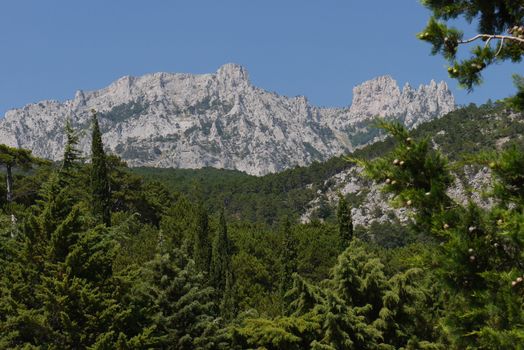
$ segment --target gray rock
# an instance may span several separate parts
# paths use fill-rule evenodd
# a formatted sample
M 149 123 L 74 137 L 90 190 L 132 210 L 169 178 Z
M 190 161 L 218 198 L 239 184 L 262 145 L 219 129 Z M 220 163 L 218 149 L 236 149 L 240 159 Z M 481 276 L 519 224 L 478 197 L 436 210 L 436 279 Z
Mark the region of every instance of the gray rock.
M 96 109 L 99 113 L 104 143 L 109 151 L 120 156 L 131 166 L 198 168 L 208 166 L 240 170 L 257 176 L 301 165 L 307 165 L 315 161 L 322 161 L 373 141 L 377 137 L 369 125 L 376 116 L 403 121 L 410 128 L 425 121 L 442 116 L 455 108 L 454 98 L 445 84 L 432 82 L 415 90 L 407 86 L 401 90 L 391 77 L 379 77 L 354 88 L 353 104 L 348 108 L 321 108 L 310 105 L 305 97 L 286 97 L 257 88 L 251 84 L 246 69 L 236 64 L 225 64 L 214 74 L 193 75 L 189 74 L 156 73 L 137 77 L 124 76 L 105 88 L 95 91 L 78 91 L 73 99 L 64 102 L 44 101 L 8 111 L 0 123 L 0 143 L 31 149 L 35 155 L 54 160 L 61 159 L 64 145 L 64 127 L 66 118 L 71 118 L 74 127 L 82 131 L 80 147 L 87 157 L 89 150 L 90 109 Z

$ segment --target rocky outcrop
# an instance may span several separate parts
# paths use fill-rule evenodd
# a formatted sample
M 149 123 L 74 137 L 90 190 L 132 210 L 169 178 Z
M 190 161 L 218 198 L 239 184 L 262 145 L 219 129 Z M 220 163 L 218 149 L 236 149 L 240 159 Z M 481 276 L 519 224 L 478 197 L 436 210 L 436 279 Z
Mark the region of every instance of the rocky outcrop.
M 407 86 L 401 90 L 391 77 L 379 77 L 354 88 L 353 105 L 348 108 L 321 108 L 310 105 L 305 97 L 289 98 L 257 88 L 251 84 L 246 69 L 236 64 L 225 64 L 216 73 L 199 75 L 185 74 L 158 73 L 137 77 L 126 76 L 98 91 L 78 91 L 73 99 L 64 102 L 44 101 L 8 111 L 0 123 L 0 143 L 31 149 L 38 156 L 56 160 L 61 158 L 64 144 L 63 128 L 67 118 L 71 118 L 73 126 L 82 131 L 80 147 L 86 155 L 89 150 L 89 135 L 90 109 L 96 109 L 99 113 L 104 143 L 109 151 L 119 155 L 132 166 L 198 168 L 207 166 L 241 170 L 250 174 L 261 175 L 328 159 L 374 140 L 377 134 L 369 125 L 376 116 L 401 120 L 410 128 L 424 121 L 442 116 L 454 108 L 454 98 L 444 83 L 432 83 L 414 90 Z

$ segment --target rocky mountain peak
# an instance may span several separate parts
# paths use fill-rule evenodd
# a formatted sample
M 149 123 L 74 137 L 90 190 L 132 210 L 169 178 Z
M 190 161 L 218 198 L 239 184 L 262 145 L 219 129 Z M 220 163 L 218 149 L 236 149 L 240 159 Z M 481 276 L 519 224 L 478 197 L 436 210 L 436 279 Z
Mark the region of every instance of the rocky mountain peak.
M 376 135 L 370 124 L 374 117 L 381 116 L 401 120 L 411 127 L 422 121 L 440 117 L 454 108 L 454 100 L 446 85 L 434 83 L 416 90 L 406 87 L 401 91 L 394 79 L 389 76 L 378 77 L 355 87 L 351 108 L 321 108 L 311 105 L 305 97 L 286 97 L 254 87 L 250 84 L 247 70 L 238 64 L 225 64 L 212 74 L 156 73 L 138 77 L 124 76 L 103 89 L 92 91 L 77 91 L 73 99 L 65 102 L 44 101 L 9 111 L 0 123 L 0 139 L 3 144 L 32 149 L 35 155 L 55 160 L 61 159 L 64 143 L 64 125 L 66 118 L 71 118 L 74 127 L 83 131 L 89 127 L 90 109 L 98 110 L 105 144 L 109 152 L 119 155 L 131 166 L 143 166 L 197 168 L 208 166 L 241 170 L 251 174 L 261 175 L 330 158 L 372 141 Z M 84 132 L 79 147 L 87 155 L 89 151 L 89 132 Z
M 401 93 L 396 81 L 391 76 L 381 76 L 363 83 L 353 88 L 353 98 L 350 111 L 357 116 L 361 115 L 370 116 L 379 116 L 384 114 L 384 112 L 398 104 Z
M 428 85 L 420 85 L 418 89 L 414 90 L 407 82 L 401 90 L 395 80 L 389 76 L 381 76 L 357 86 L 353 89 L 353 100 L 349 111 L 350 117 L 354 122 L 358 123 L 378 117 L 401 120 L 409 127 L 414 127 L 437 116 L 448 113 L 455 108 L 455 102 L 453 96 L 445 82 L 436 83 L 433 79 Z
M 237 64 L 231 63 L 222 65 L 217 71 L 216 74 L 218 80 L 228 85 L 235 86 L 249 85 L 249 76 L 247 70 L 242 66 Z

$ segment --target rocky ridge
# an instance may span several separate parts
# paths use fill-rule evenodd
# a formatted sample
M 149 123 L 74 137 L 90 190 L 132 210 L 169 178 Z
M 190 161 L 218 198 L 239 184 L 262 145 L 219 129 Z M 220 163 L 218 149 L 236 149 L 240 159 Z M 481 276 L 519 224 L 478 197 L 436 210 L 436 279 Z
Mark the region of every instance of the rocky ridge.
M 80 149 L 88 155 L 90 114 L 91 108 L 98 111 L 105 145 L 109 151 L 120 156 L 132 166 L 199 168 L 207 166 L 240 170 L 257 176 L 316 161 L 322 161 L 373 141 L 377 136 L 375 129 L 369 128 L 376 116 L 399 120 L 409 127 L 414 127 L 423 122 L 442 116 L 455 108 L 454 99 L 446 84 L 432 82 L 414 89 L 407 85 L 401 90 L 391 77 L 385 76 L 368 81 L 354 88 L 352 105 L 346 108 L 321 108 L 311 105 L 305 97 L 284 97 L 251 85 L 246 69 L 236 64 L 226 64 L 213 74 L 156 73 L 137 77 L 126 76 L 98 91 L 78 91 L 72 101 L 43 101 L 8 111 L 0 123 L 0 143 L 31 149 L 38 156 L 55 160 L 61 159 L 64 143 L 63 127 L 67 118 L 71 118 L 73 126 L 81 131 Z
M 325 191 L 318 191 L 316 196 L 308 205 L 305 211 L 301 216 L 300 221 L 304 223 L 310 222 L 322 204 L 334 207 L 338 206 L 339 195 L 352 196 L 357 203 L 351 210 L 352 218 L 354 225 L 368 227 L 374 222 L 382 223 L 396 221 L 403 223 L 408 223 L 411 213 L 404 207 L 397 208 L 391 205 L 393 197 L 383 191 L 383 185 L 366 179 L 361 176 L 363 169 L 359 167 L 353 167 L 334 175 L 324 182 Z M 484 208 L 490 208 L 493 204 L 493 200 L 484 198 L 481 194 L 486 191 L 491 190 L 492 176 L 490 169 L 486 167 L 479 168 L 467 165 L 463 168 L 460 175 L 454 174 L 455 180 L 453 184 L 447 191 L 448 195 L 456 202 L 466 206 L 470 201 Z

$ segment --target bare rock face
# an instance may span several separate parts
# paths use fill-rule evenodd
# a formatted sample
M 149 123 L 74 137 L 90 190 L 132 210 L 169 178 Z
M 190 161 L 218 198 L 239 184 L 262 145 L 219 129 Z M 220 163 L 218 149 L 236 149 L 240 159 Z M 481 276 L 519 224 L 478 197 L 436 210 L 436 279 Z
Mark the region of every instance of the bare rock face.
M 65 140 L 63 129 L 67 118 L 71 118 L 74 127 L 82 131 L 80 147 L 87 156 L 89 149 L 90 109 L 98 110 L 105 145 L 109 151 L 120 156 L 132 166 L 199 168 L 207 166 L 240 170 L 256 176 L 276 172 L 298 165 L 305 165 L 344 153 L 373 140 L 375 132 L 368 126 L 376 116 L 401 120 L 409 127 L 443 115 L 454 109 L 454 98 L 444 83 L 432 83 L 414 90 L 407 86 L 401 91 L 391 77 L 380 77 L 355 87 L 353 102 L 350 108 L 320 108 L 310 105 L 305 97 L 288 98 L 255 87 L 250 83 L 247 69 L 235 64 L 226 64 L 213 74 L 194 75 L 190 74 L 157 73 L 136 77 L 125 76 L 103 89 L 90 92 L 78 91 L 73 99 L 64 102 L 44 101 L 8 111 L 0 123 L 0 143 L 31 149 L 35 155 L 55 160 L 61 159 Z
M 332 207 L 338 206 L 339 194 L 352 196 L 359 199 L 358 204 L 351 209 L 352 220 L 355 225 L 368 227 L 374 222 L 382 223 L 396 221 L 404 224 L 408 222 L 413 212 L 403 207 L 398 208 L 391 205 L 394 196 L 383 191 L 383 185 L 366 179 L 362 177 L 363 168 L 358 167 L 352 167 L 334 175 L 324 182 L 325 191 L 317 193 L 316 197 L 307 206 L 300 219 L 302 223 L 309 223 L 322 202 Z M 454 174 L 454 183 L 448 188 L 447 193 L 453 201 L 466 207 L 469 202 L 477 204 L 482 208 L 489 209 L 495 204 L 492 198 L 482 198 L 482 192 L 492 190 L 492 173 L 486 166 L 480 169 L 467 165 L 461 171 L 462 175 Z

